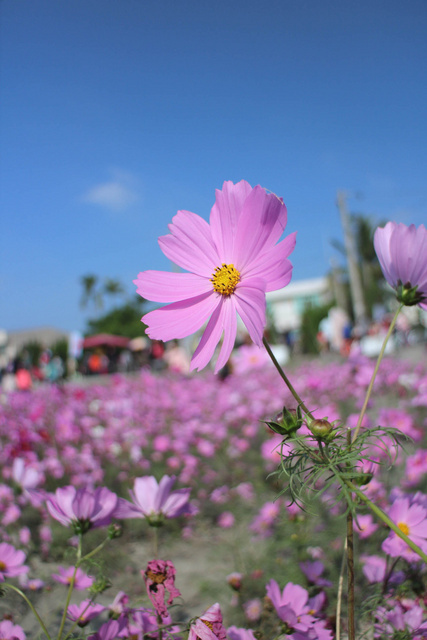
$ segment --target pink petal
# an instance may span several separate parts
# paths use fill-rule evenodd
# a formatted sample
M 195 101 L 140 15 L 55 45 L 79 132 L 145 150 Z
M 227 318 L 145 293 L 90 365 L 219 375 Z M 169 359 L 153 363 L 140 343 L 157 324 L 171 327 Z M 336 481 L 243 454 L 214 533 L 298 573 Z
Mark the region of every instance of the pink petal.
M 211 359 L 214 353 L 216 347 L 221 337 L 223 330 L 222 319 L 222 309 L 224 305 L 224 297 L 217 293 L 218 297 L 217 306 L 209 321 L 191 361 L 190 370 L 198 369 L 199 370 L 203 369 Z
M 391 286 L 395 286 L 398 279 L 395 272 L 392 268 L 390 250 L 390 239 L 395 228 L 395 223 L 388 222 L 383 229 L 380 227 L 376 229 L 374 236 L 374 247 L 384 275 L 387 281 Z
M 267 194 L 263 188 L 256 186 L 245 201 L 243 210 L 238 221 L 234 249 L 234 265 L 241 271 L 247 266 L 258 256 L 277 242 L 285 229 L 287 220 L 287 213 L 285 205 L 278 197 L 272 194 Z
M 147 300 L 158 302 L 176 302 L 191 298 L 212 291 L 213 287 L 209 279 L 192 273 L 173 273 L 149 270 L 144 272 L 139 273 L 138 278 L 132 282 L 137 285 L 137 293 Z
M 174 217 L 172 222 L 169 226 L 171 234 L 159 238 L 159 244 L 161 249 L 168 258 L 184 269 L 205 277 L 211 277 L 215 267 L 219 265 L 219 258 L 211 237 L 211 232 L 208 223 L 201 217 L 193 213 L 185 211 L 179 211 Z
M 142 321 L 148 325 L 146 332 L 152 339 L 156 339 L 164 341 L 183 338 L 199 330 L 214 310 L 219 305 L 218 295 L 212 289 L 212 292 L 189 299 L 173 303 L 164 307 L 150 312 L 143 317 Z
M 224 335 L 222 344 L 215 368 L 215 373 L 217 373 L 223 367 L 224 367 L 228 360 L 234 347 L 237 331 L 237 312 L 234 297 L 230 296 L 228 299 L 227 297 L 223 306 L 223 319 Z
M 238 219 L 243 208 L 244 203 L 253 188 L 245 181 L 243 180 L 234 185 L 231 181 L 224 182 L 222 190 L 216 190 L 216 201 L 211 211 L 210 218 L 210 225 L 213 239 L 217 248 L 221 263 L 233 263 L 233 251 L 234 241 L 237 224 Z
M 287 258 L 294 249 L 296 241 L 296 231 L 255 259 L 244 269 L 244 278 L 258 277 L 264 280 L 266 284 L 266 291 L 273 291 L 284 287 L 290 282 L 292 274 L 292 265 Z
M 155 500 L 155 511 L 162 511 L 165 503 L 171 492 L 176 480 L 175 476 L 170 477 L 166 475 L 162 477 L 159 483 L 157 493 Z
M 265 294 L 263 288 L 263 281 L 257 278 L 253 278 L 238 284 L 234 293 L 235 299 L 236 309 L 245 325 L 253 342 L 260 347 L 262 346 L 263 331 L 266 323 L 266 311 Z

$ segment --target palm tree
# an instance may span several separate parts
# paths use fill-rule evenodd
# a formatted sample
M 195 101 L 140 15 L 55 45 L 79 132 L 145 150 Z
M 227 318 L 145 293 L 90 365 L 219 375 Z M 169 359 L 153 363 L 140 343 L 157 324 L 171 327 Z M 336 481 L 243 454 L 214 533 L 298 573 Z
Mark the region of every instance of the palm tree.
M 83 291 L 80 303 L 81 308 L 86 308 L 89 304 L 93 304 L 97 310 L 102 309 L 103 305 L 102 292 L 98 290 L 98 284 L 99 280 L 97 276 L 93 274 L 88 274 L 80 277 L 80 282 L 83 288 Z

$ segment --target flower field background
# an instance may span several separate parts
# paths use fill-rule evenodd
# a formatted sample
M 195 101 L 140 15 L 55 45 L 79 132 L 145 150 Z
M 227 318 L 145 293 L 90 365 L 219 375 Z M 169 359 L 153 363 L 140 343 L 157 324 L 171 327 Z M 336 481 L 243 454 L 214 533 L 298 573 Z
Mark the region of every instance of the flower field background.
M 140 571 L 155 557 L 154 529 L 159 535 L 159 557 L 173 562 L 177 570 L 175 583 L 182 594 L 170 611 L 177 621 L 199 614 L 215 601 L 221 605 L 226 626 L 260 629 L 266 614 L 266 586 L 272 578 L 282 587 L 290 582 L 307 588 L 311 596 L 325 593 L 319 612 L 333 629 L 336 588 L 342 558 L 345 522 L 329 494 L 303 511 L 281 492 L 286 480 L 277 474 L 281 437 L 269 430 L 263 421 L 272 419 L 285 405 L 291 409 L 295 402 L 271 365 L 260 362 L 248 369 L 249 358 L 240 371 L 238 366 L 224 381 L 207 371 L 196 376 L 156 375 L 146 369 L 134 376 L 109 378 L 101 383 L 70 383 L 3 395 L 0 402 L 1 539 L 24 551 L 29 571 L 20 581 L 21 587 L 50 622 L 60 615 L 67 589 L 51 577 L 58 567 L 72 563 L 73 533 L 53 520 L 46 509 L 46 495 L 63 486 L 107 488 L 128 500 L 135 478 L 143 476 L 176 476 L 175 489 L 190 487 L 190 514 L 165 521 L 163 527 L 151 528 L 143 518 L 121 521 L 122 537 L 111 541 L 86 569 L 89 576 L 109 578 L 113 585 L 97 599 L 107 606 L 121 589 L 142 606 L 149 605 Z M 427 512 L 427 438 L 427 370 L 421 350 L 410 359 L 385 359 L 375 383 L 375 391 L 364 425 L 399 428 L 404 452 L 400 448 L 392 472 L 388 468 L 388 453 L 394 453 L 388 442 L 379 443 L 371 455 L 385 465 L 373 465 L 374 477 L 364 489 L 387 513 L 406 498 L 411 505 L 414 500 Z M 306 361 L 290 372 L 294 384 L 317 417 L 343 421 L 354 428 L 375 363 L 359 355 L 344 361 Z M 358 611 L 369 609 L 369 601 L 384 588 L 384 572 L 373 570 L 388 556 L 394 572 L 412 570 L 413 580 L 405 583 L 406 606 L 421 608 L 425 620 L 424 579 L 420 563 L 384 543 L 390 531 L 366 514 L 355 527 L 357 554 L 362 559 L 356 571 L 356 595 Z M 14 593 L 0 599 L 0 616 L 9 615 L 29 633 L 34 628 L 26 606 Z M 96 529 L 84 537 L 95 546 L 105 535 Z M 78 592 L 72 600 L 79 603 L 81 596 Z M 427 534 L 419 536 L 424 545 Z

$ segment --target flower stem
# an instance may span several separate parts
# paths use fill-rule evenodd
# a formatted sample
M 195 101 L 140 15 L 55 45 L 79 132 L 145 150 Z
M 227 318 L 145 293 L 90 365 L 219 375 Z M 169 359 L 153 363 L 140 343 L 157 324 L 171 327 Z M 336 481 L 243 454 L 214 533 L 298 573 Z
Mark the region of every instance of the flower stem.
M 71 578 L 68 591 L 64 609 L 59 630 L 57 640 L 61 640 L 66 620 L 68 609 L 70 602 L 74 586 L 77 570 L 81 559 L 82 547 L 82 536 L 83 535 L 79 534 L 78 539 L 77 556 L 77 560 L 75 565 L 73 574 Z
M 265 338 L 263 336 L 263 343 L 266 349 L 268 354 L 272 361 L 279 374 L 287 386 L 294 398 L 302 409 L 309 417 L 313 418 L 312 414 L 308 409 L 303 401 L 300 397 L 281 367 L 274 355 L 272 351 Z
M 355 640 L 355 611 L 354 588 L 354 560 L 353 537 L 353 516 L 350 509 L 347 515 L 347 564 L 348 574 L 347 579 L 348 597 L 348 601 L 347 605 L 348 609 L 348 640 Z
M 346 484 L 348 488 L 360 498 L 375 514 L 378 517 L 403 540 L 423 561 L 423 562 L 427 564 L 427 554 L 423 552 L 421 548 L 419 547 L 404 533 L 399 528 L 389 517 L 384 511 L 374 503 L 356 486 L 350 481 L 345 478 L 342 478 L 342 482 Z
M 389 339 L 394 329 L 398 316 L 404 305 L 400 304 L 394 316 L 384 340 L 369 384 L 363 406 L 361 411 L 359 417 L 353 436 L 352 441 L 355 441 L 359 433 L 362 423 L 367 407 L 373 388 L 374 384 L 379 368 L 381 362 Z
M 34 606 L 25 594 L 18 588 L 14 585 L 5 583 L 2 587 L 13 590 L 21 596 L 29 607 L 37 620 L 44 633 L 49 640 L 51 640 L 50 635 L 43 621 Z

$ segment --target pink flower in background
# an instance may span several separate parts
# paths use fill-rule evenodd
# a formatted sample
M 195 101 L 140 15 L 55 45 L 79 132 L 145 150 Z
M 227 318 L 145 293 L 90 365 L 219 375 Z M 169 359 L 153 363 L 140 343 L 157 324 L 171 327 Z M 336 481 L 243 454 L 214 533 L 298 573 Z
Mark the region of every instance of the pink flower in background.
M 418 228 L 414 225 L 407 226 L 401 223 L 390 222 L 383 228 L 377 228 L 374 235 L 374 246 L 384 275 L 388 283 L 396 290 L 398 300 L 408 305 L 417 304 L 427 310 L 427 230 L 422 224 Z
M 217 603 L 213 605 L 191 625 L 188 640 L 226 640 L 226 631 L 222 623 L 222 615 L 220 605 Z
M 74 588 L 77 590 L 84 590 L 92 586 L 94 579 L 86 574 L 85 572 L 78 568 L 75 575 L 74 582 Z M 62 567 L 58 567 L 58 574 L 52 574 L 52 578 L 56 581 L 62 584 L 66 585 L 70 585 L 74 574 L 75 568 L 71 567 L 64 568 Z
M 88 640 L 117 640 L 117 638 L 122 637 L 122 633 L 127 626 L 127 621 L 125 616 L 122 616 L 118 619 L 114 619 L 110 620 L 103 624 L 100 628 L 96 633 L 89 636 Z
M 246 618 L 251 622 L 255 622 L 259 620 L 261 616 L 263 607 L 260 598 L 255 598 L 247 601 L 243 604 L 243 608 Z
M 105 609 L 105 607 L 99 604 L 95 603 L 90 600 L 84 600 L 79 605 L 75 604 L 69 605 L 67 613 L 67 617 L 73 622 L 77 622 L 80 627 L 84 627 L 93 619 L 101 614 Z
M 235 522 L 235 517 L 233 513 L 229 511 L 224 511 L 219 515 L 217 523 L 219 527 L 226 529 L 232 528 L 234 526 Z
M 427 510 L 419 504 L 415 503 L 411 504 L 409 498 L 398 498 L 392 505 L 388 513 L 390 518 L 398 527 L 406 535 L 425 552 L 427 552 Z M 410 562 L 419 560 L 419 556 L 411 550 L 405 542 L 392 531 L 382 544 L 382 550 L 389 555 L 393 557 L 402 556 Z
M 255 344 L 262 346 L 263 331 L 266 323 L 265 292 L 284 288 L 291 280 L 292 266 L 288 259 L 295 246 L 295 233 L 278 242 L 286 227 L 287 212 L 282 200 L 257 185 L 254 189 L 244 180 L 235 185 L 230 181 L 224 183 L 222 191 L 216 190 L 216 201 L 211 211 L 210 224 L 196 214 L 186 211 L 179 211 L 169 226 L 170 234 L 159 239 L 159 245 L 166 256 L 188 273 L 169 273 L 157 271 L 142 272 L 134 282 L 137 286 L 137 291 L 143 298 L 156 302 L 171 304 L 148 313 L 141 320 L 148 325 L 147 332 L 151 338 L 165 341 L 183 338 L 199 330 L 209 321 L 191 361 L 191 369 L 202 369 L 209 363 L 223 334 L 224 338 L 216 364 L 215 372 L 219 371 L 227 362 L 234 345 L 237 329 L 237 314 L 240 316 Z
M 227 637 L 231 640 L 256 640 L 252 630 L 242 628 L 238 628 L 234 626 L 232 626 L 227 629 Z
M 364 539 L 369 537 L 377 530 L 379 525 L 374 521 L 371 514 L 363 514 L 357 516 L 357 520 L 355 523 L 355 530 L 361 539 Z
M 169 593 L 168 604 L 172 604 L 174 598 L 178 597 L 182 594 L 175 586 L 175 578 L 176 572 L 172 561 L 154 560 L 149 562 L 145 571 L 141 571 L 145 581 L 147 593 L 157 612 L 162 618 L 166 617 L 168 613 L 165 600 L 166 595 L 166 591 Z
M 25 560 L 25 553 L 21 550 L 17 550 L 11 545 L 7 543 L 0 543 L 0 582 L 4 582 L 5 578 L 12 578 L 28 572 L 29 568 L 23 564 Z
M 133 503 L 120 498 L 116 515 L 119 518 L 138 518 L 145 517 L 151 525 L 156 525 L 161 524 L 164 518 L 174 518 L 190 512 L 191 511 L 189 503 L 190 489 L 187 488 L 171 491 L 176 479 L 176 477 L 164 475 L 158 484 L 154 476 L 150 476 L 140 477 L 135 479 L 133 491 L 129 491 Z
M 1 640 L 25 640 L 26 636 L 23 629 L 19 625 L 15 625 L 9 620 L 3 620 L 0 624 L 0 636 Z
M 118 499 L 116 495 L 104 487 L 92 490 L 88 489 L 76 489 L 72 485 L 58 488 L 54 494 L 49 495 L 46 501 L 47 508 L 51 516 L 65 526 L 73 525 L 78 533 L 84 533 L 91 528 L 97 528 L 110 524 L 112 518 L 115 514 Z

